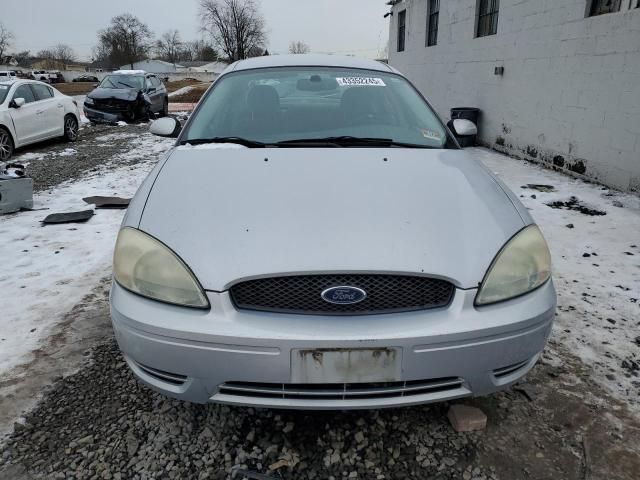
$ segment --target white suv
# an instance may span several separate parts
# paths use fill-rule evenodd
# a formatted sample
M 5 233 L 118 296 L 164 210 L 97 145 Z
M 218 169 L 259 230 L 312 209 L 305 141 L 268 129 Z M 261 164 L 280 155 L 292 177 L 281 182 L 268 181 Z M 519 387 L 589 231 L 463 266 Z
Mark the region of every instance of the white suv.
M 17 76 L 15 72 L 11 71 L 0 71 L 0 81 L 16 80 Z

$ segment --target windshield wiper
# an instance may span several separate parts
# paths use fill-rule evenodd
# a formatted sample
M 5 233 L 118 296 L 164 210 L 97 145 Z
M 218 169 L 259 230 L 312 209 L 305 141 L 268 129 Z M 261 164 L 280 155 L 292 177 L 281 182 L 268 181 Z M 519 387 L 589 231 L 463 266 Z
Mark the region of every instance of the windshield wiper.
M 226 143 L 237 144 L 245 146 L 249 148 L 262 148 L 266 147 L 266 144 L 262 142 L 247 139 L 240 137 L 233 137 L 219 137 L 207 138 L 191 139 L 180 142 L 180 145 L 198 145 L 209 144 Z
M 311 144 L 317 145 L 320 144 L 329 144 L 344 147 L 360 146 L 377 147 L 395 147 L 418 148 L 436 148 L 427 145 L 398 142 L 388 138 L 376 138 L 347 136 L 334 136 L 336 137 L 314 138 L 300 139 L 281 141 L 274 144 L 276 146 L 287 146 Z
M 127 87 L 128 88 L 136 88 L 124 82 L 118 81 L 117 83 L 121 85 L 123 85 Z

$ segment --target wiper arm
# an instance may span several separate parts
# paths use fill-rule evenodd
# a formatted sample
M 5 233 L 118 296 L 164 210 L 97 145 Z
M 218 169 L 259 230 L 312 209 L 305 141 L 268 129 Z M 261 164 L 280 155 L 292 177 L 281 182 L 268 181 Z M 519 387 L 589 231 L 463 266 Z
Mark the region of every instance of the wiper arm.
M 247 139 L 240 137 L 214 137 L 208 138 L 191 139 L 180 142 L 180 145 L 187 145 L 185 144 L 194 145 L 213 144 L 226 143 L 237 144 L 245 146 L 249 148 L 265 148 L 266 144 L 262 142 Z
M 398 142 L 388 138 L 377 138 L 346 136 L 333 136 L 335 137 L 315 138 L 299 139 L 283 141 L 275 143 L 276 146 L 286 146 L 300 144 L 327 144 L 347 147 L 352 146 L 390 147 L 423 148 L 435 148 L 426 145 Z
M 134 88 L 134 87 L 124 82 L 118 81 L 117 83 L 121 85 L 123 85 L 127 87 L 128 88 Z

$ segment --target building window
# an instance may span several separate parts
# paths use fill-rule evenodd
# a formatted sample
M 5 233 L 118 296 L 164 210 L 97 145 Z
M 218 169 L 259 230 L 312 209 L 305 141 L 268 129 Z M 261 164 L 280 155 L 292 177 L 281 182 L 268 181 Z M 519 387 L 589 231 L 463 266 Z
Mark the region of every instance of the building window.
M 397 51 L 402 53 L 405 49 L 405 44 L 406 22 L 406 10 L 404 10 L 398 13 L 398 28 Z
M 439 18 L 439 10 L 440 0 L 429 0 L 429 7 L 427 21 L 427 46 L 432 46 L 437 45 L 438 28 Z
M 499 9 L 499 0 L 479 0 L 477 37 L 481 37 L 491 35 L 495 35 L 497 32 Z
M 591 0 L 591 7 L 589 12 L 589 16 L 596 16 L 620 11 L 621 4 L 621 0 Z

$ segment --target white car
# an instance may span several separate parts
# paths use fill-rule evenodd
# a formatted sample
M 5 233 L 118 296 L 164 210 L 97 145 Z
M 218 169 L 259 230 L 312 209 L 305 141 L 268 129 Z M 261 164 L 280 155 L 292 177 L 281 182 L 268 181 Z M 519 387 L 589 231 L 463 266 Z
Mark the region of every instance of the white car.
M 75 100 L 61 93 L 49 85 L 38 81 L 24 80 L 0 82 L 0 161 L 5 161 L 11 158 L 15 148 L 19 148 L 30 144 L 57 137 L 63 138 L 67 141 L 74 142 L 78 136 L 80 114 Z
M 12 80 L 16 80 L 17 76 L 15 72 L 11 71 L 0 71 L 0 81 Z

